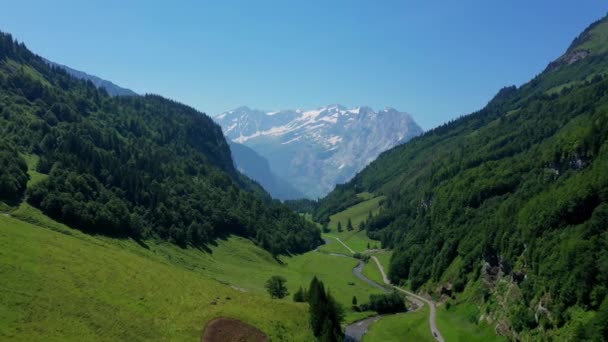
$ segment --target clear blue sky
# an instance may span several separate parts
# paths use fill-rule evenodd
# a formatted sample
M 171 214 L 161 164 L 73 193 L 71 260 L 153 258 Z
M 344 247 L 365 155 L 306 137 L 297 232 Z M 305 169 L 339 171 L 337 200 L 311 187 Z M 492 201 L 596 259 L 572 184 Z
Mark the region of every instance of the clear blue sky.
M 504 85 L 522 84 L 544 69 L 547 63 L 560 55 L 576 35 L 590 23 L 606 14 L 608 6 L 604 1 L 591 0 L 569 1 L 562 0 L 394 1 L 347 0 L 343 1 L 271 1 L 259 0 L 228 1 L 75 1 L 20 1 L 4 1 L 0 13 L 0 30 L 11 33 L 37 53 L 52 60 L 107 79 L 141 93 L 157 93 L 193 106 L 211 115 L 242 105 L 264 109 L 311 108 L 337 103 L 349 106 L 368 105 L 378 109 L 387 106 L 410 112 L 425 130 L 480 108 Z

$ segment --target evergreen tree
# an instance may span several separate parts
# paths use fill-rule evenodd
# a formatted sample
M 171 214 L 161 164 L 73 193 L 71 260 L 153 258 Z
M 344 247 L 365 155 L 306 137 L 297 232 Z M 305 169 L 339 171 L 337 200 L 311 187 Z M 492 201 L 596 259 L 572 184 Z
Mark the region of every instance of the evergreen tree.
M 306 300 L 306 291 L 300 286 L 299 288 L 293 296 L 293 301 L 296 302 L 305 302 Z
M 356 296 L 353 296 L 352 301 L 352 305 L 355 306 L 357 305 L 357 300 Z
M 320 336 L 322 331 L 325 314 L 325 302 L 326 302 L 323 284 L 315 275 L 310 284 L 308 292 L 309 308 L 309 314 L 310 323 L 314 336 Z
M 343 337 L 343 333 L 341 329 L 341 323 L 344 318 L 344 313 L 342 308 L 331 295 L 328 290 L 326 294 L 323 283 L 315 277 L 311 281 L 308 293 L 309 303 L 310 322 L 313 333 L 321 341 L 335 342 L 342 341 Z
M 338 222 L 337 229 L 338 232 L 342 232 L 343 230 L 341 222 Z
M 352 222 L 350 218 L 349 218 L 347 222 L 347 229 L 348 231 L 352 231 L 354 228 L 352 224 Z
M 329 233 L 330 231 L 328 224 L 328 222 L 324 222 L 322 228 L 323 233 Z

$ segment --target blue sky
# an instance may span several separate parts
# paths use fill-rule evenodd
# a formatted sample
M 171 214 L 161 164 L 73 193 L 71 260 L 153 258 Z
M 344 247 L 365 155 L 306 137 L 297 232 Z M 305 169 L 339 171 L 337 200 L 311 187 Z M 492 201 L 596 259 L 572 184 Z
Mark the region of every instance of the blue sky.
M 329 1 L 163 1 L 30 1 L 4 1 L 0 15 L 0 30 L 11 33 L 35 52 L 52 60 L 107 79 L 141 93 L 156 93 L 188 104 L 211 115 L 243 105 L 263 109 L 312 108 L 335 103 L 351 106 L 366 105 L 379 109 L 389 106 L 411 113 L 424 129 L 428 129 L 458 116 L 481 108 L 502 86 L 526 82 L 562 53 L 577 34 L 593 21 L 607 14 L 608 5 L 602 1 L 532 1 L 528 0 L 490 1 L 371 1 L 367 0 Z

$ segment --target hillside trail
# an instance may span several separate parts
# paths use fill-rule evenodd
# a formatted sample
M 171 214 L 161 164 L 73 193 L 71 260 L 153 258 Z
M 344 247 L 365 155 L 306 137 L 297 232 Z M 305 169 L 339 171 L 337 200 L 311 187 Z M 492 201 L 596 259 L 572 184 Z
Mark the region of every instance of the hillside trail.
M 340 238 L 336 237 L 331 237 L 333 238 L 343 245 L 346 249 L 348 249 L 350 253 L 355 254 L 356 252 L 343 242 Z
M 440 342 L 445 342 L 436 324 L 436 307 L 434 302 L 423 297 L 417 295 L 411 292 L 394 285 L 392 285 L 385 272 L 383 267 L 376 256 L 370 256 L 375 262 L 382 276 L 384 283 L 391 286 L 397 290 L 406 294 L 411 300 L 416 302 L 421 305 L 425 303 L 429 306 L 430 310 L 429 319 L 429 325 L 433 336 L 436 340 Z

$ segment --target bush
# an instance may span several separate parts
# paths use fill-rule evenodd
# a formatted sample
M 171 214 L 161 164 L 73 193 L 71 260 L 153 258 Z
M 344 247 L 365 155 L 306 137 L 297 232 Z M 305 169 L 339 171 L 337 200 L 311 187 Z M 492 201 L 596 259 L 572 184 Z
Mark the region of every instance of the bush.
M 362 311 L 366 311 L 370 310 L 375 311 L 379 314 L 385 314 L 403 312 L 407 311 L 403 297 L 394 290 L 391 294 L 374 295 L 370 295 L 369 303 L 364 304 L 360 306 Z

